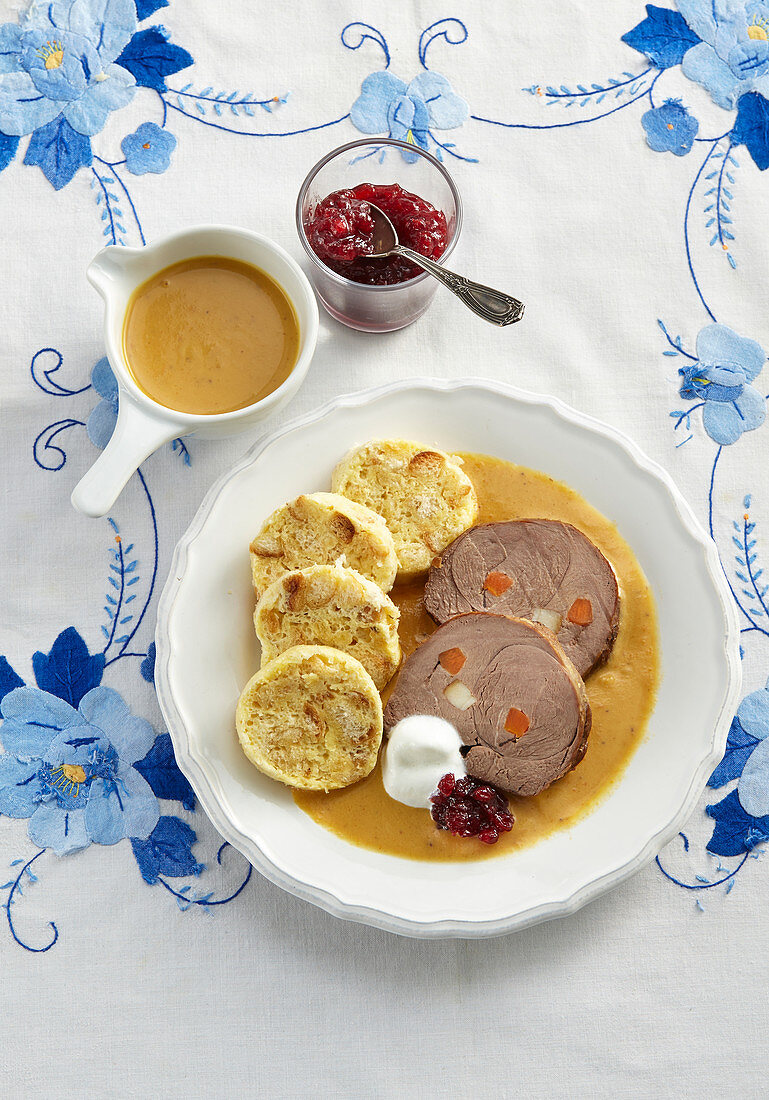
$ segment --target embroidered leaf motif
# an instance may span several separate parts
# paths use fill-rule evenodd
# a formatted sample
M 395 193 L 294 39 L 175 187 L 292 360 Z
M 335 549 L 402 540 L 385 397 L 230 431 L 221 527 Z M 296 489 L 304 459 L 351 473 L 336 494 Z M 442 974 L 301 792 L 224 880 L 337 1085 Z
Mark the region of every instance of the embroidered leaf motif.
M 105 663 L 104 653 L 90 655 L 85 642 L 74 627 L 69 627 L 58 635 L 48 655 L 38 651 L 33 656 L 33 669 L 38 687 L 77 707 L 85 694 L 100 684 Z
M 38 165 L 55 190 L 59 190 L 69 183 L 79 168 L 92 165 L 92 153 L 90 139 L 74 130 L 62 116 L 59 117 L 33 133 L 24 160 L 25 165 Z
M 721 856 L 735 856 L 751 850 L 758 844 L 769 839 L 769 816 L 757 818 L 750 815 L 742 807 L 736 790 L 732 790 L 721 802 L 706 807 L 707 814 L 716 820 L 716 824 L 713 834 L 707 845 L 707 850 Z
M 0 133 L 0 171 L 6 168 L 14 158 L 19 144 L 19 137 Z
M 155 26 L 138 32 L 134 35 L 117 60 L 117 64 L 122 66 L 132 73 L 138 85 L 152 88 L 159 92 L 168 90 L 164 78 L 193 64 L 193 58 L 187 51 L 169 42 L 167 33 L 163 27 Z
M 138 20 L 141 22 L 161 8 L 168 6 L 169 0 L 135 0 Z
M 718 788 L 740 776 L 749 757 L 755 748 L 761 742 L 744 730 L 736 715 L 731 724 L 724 756 L 709 778 L 707 785 L 711 788 Z
M 154 678 L 156 654 L 156 649 L 155 642 L 151 642 L 148 648 L 146 657 L 142 661 L 140 665 L 140 672 L 144 680 L 150 683 L 154 684 Z
M 190 785 L 176 764 L 171 738 L 167 732 L 157 737 L 152 747 L 143 759 L 133 765 L 147 781 L 155 795 L 159 798 L 179 801 L 189 812 L 195 809 L 195 797 Z
M 24 681 L 18 676 L 4 656 L 0 656 L 0 702 L 11 691 L 18 687 L 24 686 Z
M 190 467 L 191 463 L 191 456 L 188 448 L 183 438 L 178 437 L 170 443 L 171 449 L 175 452 L 177 452 L 184 462 L 185 466 Z
M 744 144 L 758 168 L 763 171 L 769 167 L 769 102 L 761 95 L 755 92 L 750 92 L 740 97 L 737 107 L 737 118 L 731 137 L 734 145 Z
M 646 6 L 647 18 L 621 37 L 623 41 L 637 51 L 644 54 L 660 69 L 666 69 L 681 63 L 686 52 L 700 41 L 699 37 L 693 32 L 679 12 L 650 4 Z
M 191 850 L 197 839 L 195 832 L 184 822 L 174 816 L 161 816 L 150 837 L 146 840 L 131 838 L 133 852 L 144 880 L 151 885 L 156 883 L 160 874 L 176 877 L 200 874 L 205 865 L 197 863 Z

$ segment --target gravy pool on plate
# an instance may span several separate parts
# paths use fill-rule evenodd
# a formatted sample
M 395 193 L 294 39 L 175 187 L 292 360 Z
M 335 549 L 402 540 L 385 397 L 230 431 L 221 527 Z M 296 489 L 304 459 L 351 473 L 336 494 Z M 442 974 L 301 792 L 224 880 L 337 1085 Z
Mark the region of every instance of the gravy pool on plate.
M 197 414 L 218 414 L 244 408 L 269 395 L 287 379 L 297 361 L 300 329 L 292 306 L 282 289 L 262 271 L 247 263 L 225 257 L 203 256 L 178 262 L 158 272 L 136 290 L 129 303 L 124 324 L 123 339 L 125 357 L 135 381 L 150 398 L 170 409 Z
M 588 812 L 617 780 L 644 735 L 660 678 L 656 610 L 649 585 L 633 553 L 612 524 L 575 491 L 541 473 L 488 456 L 464 454 L 464 469 L 474 484 L 480 505 L 479 523 L 535 517 L 567 521 L 585 533 L 611 562 L 618 580 L 622 602 L 618 635 L 608 661 L 585 680 L 594 721 L 585 758 L 575 769 L 535 797 L 508 799 L 516 821 L 511 832 L 503 834 L 495 845 L 487 846 L 476 840 L 460 839 L 437 829 L 427 811 L 410 808 L 390 798 L 383 789 L 380 765 L 365 779 L 348 788 L 327 794 L 293 791 L 295 802 L 319 824 L 354 844 L 388 854 L 419 860 L 474 860 L 503 855 L 532 844 Z M 436 626 L 423 605 L 424 583 L 396 587 L 390 594 L 401 610 L 400 639 L 405 658 Z

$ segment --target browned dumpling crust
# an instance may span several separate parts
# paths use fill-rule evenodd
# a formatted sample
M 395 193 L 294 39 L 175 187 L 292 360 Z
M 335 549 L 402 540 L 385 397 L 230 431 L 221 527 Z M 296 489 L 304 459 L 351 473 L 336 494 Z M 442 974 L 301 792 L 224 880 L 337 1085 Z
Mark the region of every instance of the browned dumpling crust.
M 338 560 L 369 578 L 386 592 L 393 586 L 398 566 L 393 539 L 383 518 L 371 509 L 339 495 L 331 493 L 315 493 L 300 496 L 279 508 L 269 516 L 251 543 L 250 552 L 253 585 L 258 599 L 269 585 L 284 573 L 316 564 L 332 564 Z
M 333 491 L 365 505 L 383 516 L 393 536 L 398 560 L 398 581 L 407 581 L 424 574 L 437 554 L 441 553 L 458 535 L 474 523 L 478 514 L 477 497 L 471 481 L 461 468 L 461 459 L 412 441 L 398 440 L 380 440 L 369 442 L 351 451 L 334 470 L 332 481 Z
M 268 587 L 257 605 L 254 617 L 255 630 L 262 648 L 262 667 L 294 645 L 324 645 L 343 650 L 359 660 L 381 692 L 399 666 L 401 653 L 398 635 L 399 611 L 390 598 L 373 582 L 354 570 L 336 564 L 315 566 L 286 573 Z
M 380 696 L 370 676 L 356 659 L 339 650 L 321 646 L 296 646 L 286 651 L 261 669 L 245 686 L 237 706 L 236 725 L 239 739 L 245 755 L 263 773 L 287 785 L 302 789 L 327 791 L 348 786 L 369 774 L 375 766 L 382 737 L 382 708 Z

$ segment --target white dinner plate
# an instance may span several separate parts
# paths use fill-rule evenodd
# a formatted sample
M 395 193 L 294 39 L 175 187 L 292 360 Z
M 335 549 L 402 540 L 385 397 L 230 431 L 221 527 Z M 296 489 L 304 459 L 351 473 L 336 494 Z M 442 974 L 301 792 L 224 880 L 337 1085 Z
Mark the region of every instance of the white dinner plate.
M 716 550 L 667 474 L 618 432 L 551 400 L 496 383 L 414 381 L 343 397 L 263 440 L 211 489 L 177 548 L 160 602 L 157 635 L 156 685 L 178 762 L 216 828 L 272 882 L 338 916 L 414 937 L 494 936 L 573 911 L 639 870 L 674 836 L 694 808 L 708 776 L 721 757 L 740 691 L 739 626 Z M 240 751 L 233 716 L 240 691 L 259 665 L 247 545 L 270 512 L 299 493 L 328 490 L 333 467 L 349 448 L 372 438 L 410 437 L 449 451 L 482 452 L 536 469 L 569 484 L 613 522 L 635 553 L 653 589 L 659 615 L 662 679 L 648 730 L 618 782 L 588 815 L 528 848 L 478 863 L 423 863 L 373 852 L 350 844 L 322 828 L 296 806 L 289 790 L 259 773 Z

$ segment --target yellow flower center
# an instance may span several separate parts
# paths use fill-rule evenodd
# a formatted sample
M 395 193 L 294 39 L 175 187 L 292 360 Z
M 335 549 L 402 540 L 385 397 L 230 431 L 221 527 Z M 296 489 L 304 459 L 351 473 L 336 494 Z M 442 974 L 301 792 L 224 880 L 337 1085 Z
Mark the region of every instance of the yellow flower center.
M 51 70 L 59 68 L 63 64 L 64 48 L 60 41 L 54 40 L 53 42 L 49 41 L 42 46 L 38 52 L 40 57 L 44 60 L 44 65 L 46 70 Z
M 69 781 L 80 784 L 86 781 L 86 773 L 82 766 L 78 765 L 69 765 L 65 764 L 61 766 L 61 771 Z
M 80 786 L 87 780 L 86 773 L 82 765 L 70 764 L 62 764 L 53 771 L 52 775 L 54 787 L 64 795 L 78 798 Z
M 748 28 L 747 32 L 749 39 L 763 41 L 769 41 L 769 25 L 763 16 L 754 15 L 752 24 Z

